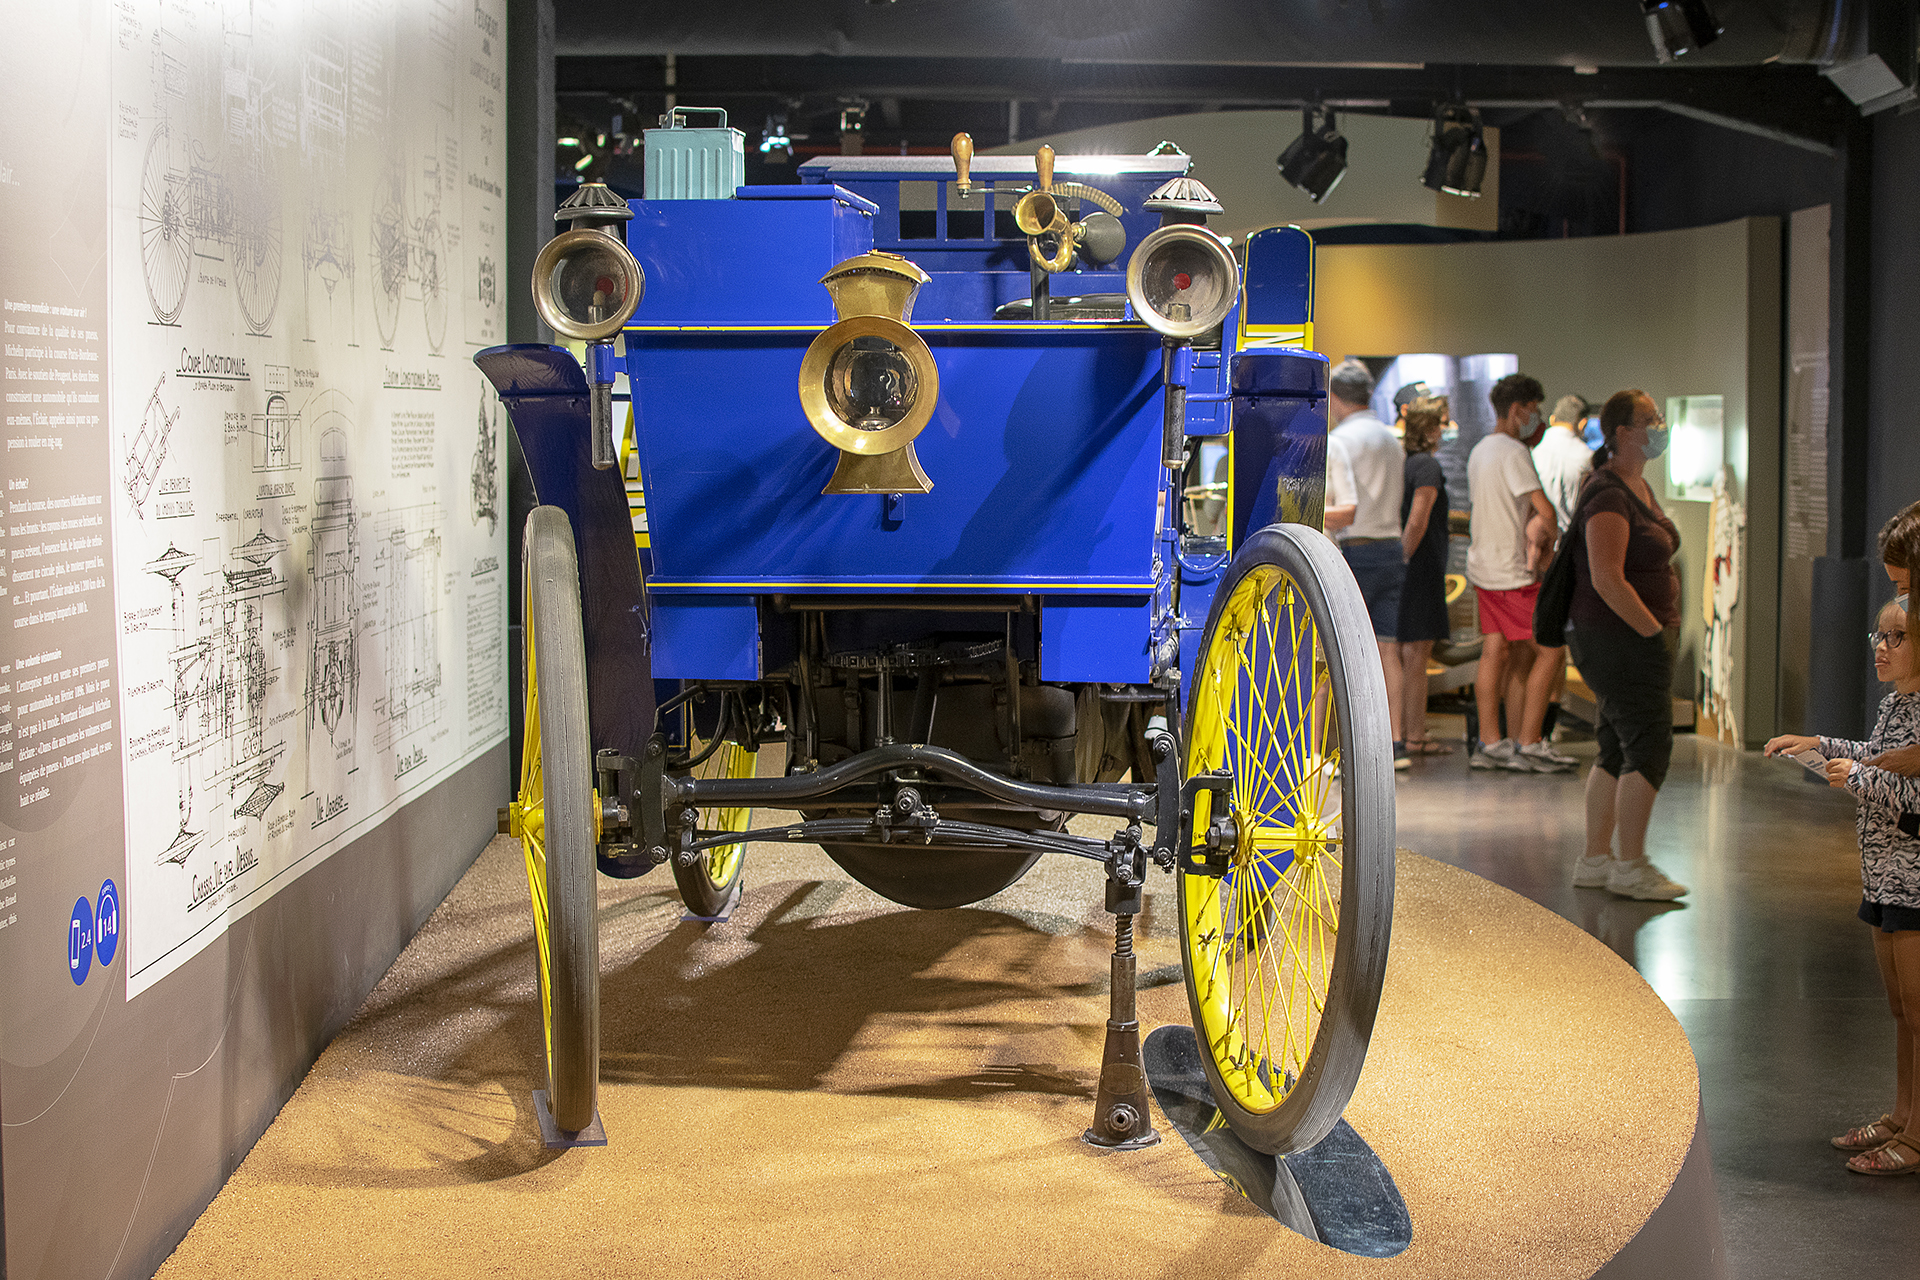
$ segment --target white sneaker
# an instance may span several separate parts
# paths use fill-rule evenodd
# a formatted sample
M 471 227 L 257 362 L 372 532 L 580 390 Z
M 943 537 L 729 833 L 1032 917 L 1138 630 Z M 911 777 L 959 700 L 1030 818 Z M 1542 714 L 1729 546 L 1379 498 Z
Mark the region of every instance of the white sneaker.
M 1572 882 L 1573 886 L 1579 888 L 1603 888 L 1607 886 L 1611 869 L 1615 861 L 1611 856 L 1607 855 L 1592 858 L 1582 855 L 1576 862 Z
M 1579 758 L 1557 750 L 1549 740 L 1543 739 L 1538 745 L 1543 748 L 1547 757 L 1565 765 L 1575 765 L 1579 763 Z
M 1527 762 L 1535 772 L 1554 773 L 1570 771 L 1577 762 L 1574 758 L 1555 751 L 1543 741 L 1518 747 L 1518 755 Z
M 1530 772 L 1531 766 L 1517 759 L 1517 746 L 1512 738 L 1504 738 L 1492 744 L 1479 743 L 1469 760 L 1469 766 L 1474 769 L 1503 769 Z
M 1606 879 L 1606 888 L 1616 895 L 1637 900 L 1658 901 L 1672 900 L 1686 894 L 1689 888 L 1668 878 L 1648 860 L 1643 859 L 1636 862 L 1615 861 Z

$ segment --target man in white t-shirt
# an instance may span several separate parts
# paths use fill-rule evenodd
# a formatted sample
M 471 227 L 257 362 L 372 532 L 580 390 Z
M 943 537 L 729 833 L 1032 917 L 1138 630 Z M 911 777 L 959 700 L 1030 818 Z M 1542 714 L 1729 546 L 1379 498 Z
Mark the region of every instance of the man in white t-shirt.
M 1327 470 L 1325 528 L 1339 545 L 1367 603 L 1386 680 L 1396 769 L 1409 767 L 1402 736 L 1401 671 L 1397 633 L 1399 600 L 1405 575 L 1405 562 L 1400 541 L 1405 452 L 1390 430 L 1368 407 L 1373 391 L 1373 376 L 1360 361 L 1348 360 L 1335 367 L 1329 376 Z
M 1581 435 L 1590 408 L 1581 396 L 1568 394 L 1556 403 L 1543 436 L 1532 452 L 1542 489 L 1553 508 L 1559 528 L 1566 531 L 1582 483 L 1592 470 L 1592 452 Z
M 1558 648 L 1543 656 L 1532 641 L 1532 618 L 1540 577 L 1551 558 L 1558 531 L 1553 508 L 1544 494 L 1525 440 L 1540 430 L 1539 407 L 1545 392 L 1536 378 L 1517 372 L 1500 380 L 1488 394 L 1496 415 L 1495 429 L 1472 448 L 1467 467 L 1471 514 L 1467 577 L 1476 590 L 1483 646 L 1475 680 L 1480 742 L 1468 764 L 1477 769 L 1502 768 L 1522 772 L 1558 772 L 1570 766 L 1540 740 L 1546 702 L 1560 654 Z M 1504 701 L 1510 736 L 1501 736 L 1499 714 Z
M 1543 436 L 1533 448 L 1533 458 L 1544 492 L 1555 513 L 1557 524 L 1563 534 L 1568 530 L 1581 487 L 1592 471 L 1592 452 L 1582 435 L 1590 407 L 1584 398 L 1570 393 L 1557 401 Z M 1554 709 L 1565 689 L 1566 647 L 1560 646 L 1547 696 L 1546 715 L 1542 722 L 1542 741 L 1549 756 L 1572 765 L 1573 758 L 1556 752 L 1548 742 Z

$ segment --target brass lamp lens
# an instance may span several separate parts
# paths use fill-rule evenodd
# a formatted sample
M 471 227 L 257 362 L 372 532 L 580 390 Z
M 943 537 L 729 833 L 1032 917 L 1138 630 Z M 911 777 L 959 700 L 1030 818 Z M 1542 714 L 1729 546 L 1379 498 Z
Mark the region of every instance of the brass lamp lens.
M 1192 338 L 1221 323 L 1233 306 L 1239 289 L 1238 269 L 1229 249 L 1213 234 L 1201 228 L 1177 224 L 1159 228 L 1143 241 L 1130 262 L 1127 283 L 1129 296 L 1137 314 L 1159 333 L 1172 338 Z
M 882 336 L 860 336 L 840 348 L 831 359 L 825 374 L 825 393 L 835 415 L 848 424 L 865 431 L 881 431 L 903 420 L 918 398 L 917 376 L 904 350 Z
M 644 295 L 645 276 L 622 242 L 601 231 L 576 228 L 558 235 L 543 248 L 535 261 L 533 279 L 535 303 L 543 320 L 565 337 L 589 341 L 611 339 L 634 313 Z
M 585 327 L 598 326 L 619 312 L 628 297 L 628 277 L 614 247 L 601 248 L 589 245 L 576 250 L 555 264 L 550 278 L 551 294 L 560 311 L 575 323 Z
M 1143 270 L 1142 290 L 1155 311 L 1170 318 L 1182 319 L 1212 310 L 1223 290 L 1215 262 L 1196 246 L 1171 245 Z

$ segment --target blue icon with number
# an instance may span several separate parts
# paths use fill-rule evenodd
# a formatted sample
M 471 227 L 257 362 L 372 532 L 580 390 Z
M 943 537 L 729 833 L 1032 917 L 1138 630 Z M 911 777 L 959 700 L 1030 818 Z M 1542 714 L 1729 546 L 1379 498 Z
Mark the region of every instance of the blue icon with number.
M 110 878 L 101 887 L 95 912 L 94 951 L 98 964 L 104 968 L 111 963 L 116 953 L 120 927 L 120 907 L 117 888 Z
M 92 961 L 95 918 L 91 903 L 83 896 L 76 901 L 70 921 L 68 951 L 70 976 L 76 985 L 82 985 L 89 974 Z

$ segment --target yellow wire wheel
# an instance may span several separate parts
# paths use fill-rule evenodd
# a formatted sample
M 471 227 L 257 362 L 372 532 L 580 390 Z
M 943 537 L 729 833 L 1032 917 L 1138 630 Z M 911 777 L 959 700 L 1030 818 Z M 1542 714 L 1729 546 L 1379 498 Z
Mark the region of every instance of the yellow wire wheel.
M 1220 1116 L 1249 1146 L 1276 1155 L 1309 1148 L 1331 1132 L 1349 1101 L 1364 1062 L 1384 977 L 1391 917 L 1395 821 L 1391 745 L 1385 684 L 1365 603 L 1339 551 L 1320 532 L 1296 525 L 1272 525 L 1247 539 L 1218 588 L 1186 705 L 1187 776 L 1225 772 L 1231 779 L 1230 793 L 1198 792 L 1191 831 L 1198 850 L 1213 842 L 1220 875 L 1184 869 L 1177 874 L 1183 959 L 1196 1037 Z
M 581 603 L 574 539 L 567 517 L 558 507 L 541 506 L 530 512 L 523 542 L 526 705 L 522 771 L 512 820 L 522 839 L 535 924 L 550 1105 L 557 1128 L 574 1132 L 587 1128 L 595 1115 L 599 1032 L 597 908 L 595 890 L 598 801 L 593 785 Z
M 703 849 L 693 867 L 681 867 L 676 859 L 672 866 L 681 897 L 692 916 L 716 917 L 725 907 L 742 874 L 746 842 L 737 842 Z M 708 757 L 687 771 L 700 779 L 755 777 L 758 753 L 738 741 L 726 740 L 719 743 Z M 700 809 L 699 826 L 700 832 L 744 832 L 750 825 L 751 809 L 743 807 L 715 808 Z M 694 736 L 690 743 L 692 756 L 698 758 L 712 742 Z

